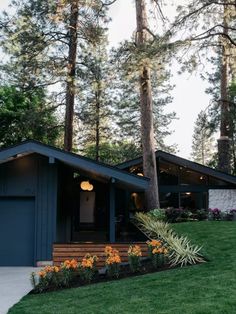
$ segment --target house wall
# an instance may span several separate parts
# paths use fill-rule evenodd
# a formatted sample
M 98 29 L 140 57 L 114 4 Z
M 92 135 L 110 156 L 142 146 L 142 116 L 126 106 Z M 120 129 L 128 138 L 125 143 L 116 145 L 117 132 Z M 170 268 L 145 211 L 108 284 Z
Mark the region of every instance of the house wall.
M 55 240 L 56 230 L 57 189 L 57 164 L 50 164 L 48 158 L 36 154 L 32 154 L 0 165 L 0 197 L 10 199 L 16 197 L 20 198 L 23 197 L 30 197 L 35 199 L 35 245 L 34 262 L 43 261 L 52 259 L 52 245 Z
M 225 211 L 236 208 L 236 190 L 234 189 L 220 189 L 222 190 L 216 189 L 210 189 L 209 192 L 209 208 L 217 208 L 221 210 L 221 211 Z

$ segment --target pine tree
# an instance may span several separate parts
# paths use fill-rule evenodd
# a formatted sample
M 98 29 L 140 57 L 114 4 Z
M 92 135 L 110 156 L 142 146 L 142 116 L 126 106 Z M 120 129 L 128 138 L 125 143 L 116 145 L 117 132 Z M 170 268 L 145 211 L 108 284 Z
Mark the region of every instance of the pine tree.
M 205 165 L 209 165 L 215 153 L 214 140 L 211 130 L 209 127 L 208 115 L 205 111 L 201 111 L 198 116 L 195 123 L 193 138 L 192 143 L 192 151 L 191 156 L 192 160 L 198 163 Z

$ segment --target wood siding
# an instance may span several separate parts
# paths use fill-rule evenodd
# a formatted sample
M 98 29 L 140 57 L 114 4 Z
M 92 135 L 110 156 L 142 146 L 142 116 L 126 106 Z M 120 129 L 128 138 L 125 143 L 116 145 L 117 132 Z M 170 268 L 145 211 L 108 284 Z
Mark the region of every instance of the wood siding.
M 17 158 L 6 163 L 0 164 L 0 198 L 11 201 L 16 198 L 20 199 L 27 198 L 29 199 L 33 197 L 35 200 L 34 212 L 35 212 L 34 228 L 35 232 L 34 237 L 34 265 L 36 265 L 37 261 L 43 261 L 52 260 L 52 245 L 56 240 L 56 222 L 57 200 L 57 164 L 49 163 L 49 158 L 36 154 L 32 154 L 23 157 Z M 18 207 L 18 203 L 14 203 L 15 211 Z M 25 228 L 24 222 L 22 222 L 20 227 Z
M 98 258 L 97 266 L 100 268 L 105 266 L 105 256 L 104 251 L 106 246 L 111 246 L 119 251 L 121 258 L 122 262 L 128 262 L 128 256 L 127 252 L 130 245 L 139 245 L 141 248 L 143 257 L 148 257 L 148 245 L 144 242 L 137 242 L 135 243 L 86 243 L 64 244 L 53 244 L 53 263 L 58 266 L 64 261 L 68 259 L 75 259 L 81 262 L 82 258 L 88 253 L 92 254 L 97 256 Z

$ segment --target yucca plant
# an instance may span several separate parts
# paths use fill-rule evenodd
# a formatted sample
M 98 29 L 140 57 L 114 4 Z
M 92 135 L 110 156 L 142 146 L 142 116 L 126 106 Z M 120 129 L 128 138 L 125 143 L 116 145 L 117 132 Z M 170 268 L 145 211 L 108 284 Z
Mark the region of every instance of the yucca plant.
M 201 263 L 205 261 L 203 257 L 200 252 L 201 247 L 196 246 L 191 244 L 187 237 L 179 236 L 170 228 L 169 224 L 162 221 L 159 221 L 150 215 L 140 212 L 135 214 L 135 223 L 138 228 L 150 239 L 160 239 L 168 245 L 170 251 L 169 254 L 169 260 L 172 267 L 178 265 L 183 266 L 188 264 L 192 264 Z

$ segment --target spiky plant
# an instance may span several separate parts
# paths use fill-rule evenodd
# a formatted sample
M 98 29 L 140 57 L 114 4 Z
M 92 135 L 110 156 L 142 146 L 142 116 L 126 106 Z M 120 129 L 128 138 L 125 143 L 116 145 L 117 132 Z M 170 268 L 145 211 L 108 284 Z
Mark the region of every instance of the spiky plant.
M 150 239 L 160 239 L 166 243 L 170 249 L 169 258 L 171 266 L 175 266 L 178 265 L 183 266 L 188 264 L 192 264 L 201 263 L 205 261 L 203 257 L 200 252 L 201 247 L 196 246 L 191 244 L 187 237 L 179 236 L 170 228 L 169 224 L 162 221 L 159 221 L 150 215 L 140 212 L 135 214 L 135 223 L 138 228 Z

